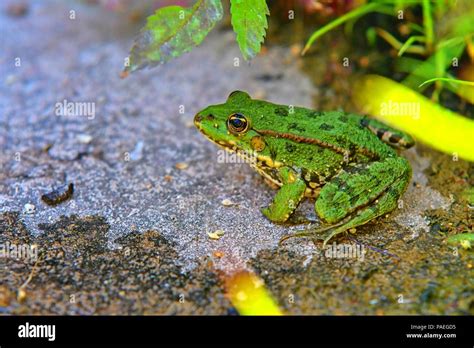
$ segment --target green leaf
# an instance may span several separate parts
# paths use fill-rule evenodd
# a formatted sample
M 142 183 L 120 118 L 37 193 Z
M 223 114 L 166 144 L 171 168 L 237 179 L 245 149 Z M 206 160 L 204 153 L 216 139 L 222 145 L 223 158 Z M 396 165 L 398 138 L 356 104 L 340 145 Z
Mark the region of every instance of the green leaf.
M 124 70 L 126 73 L 147 67 L 151 67 L 164 63 L 189 51 L 195 46 L 199 45 L 218 21 L 222 18 L 223 14 L 222 4 L 220 0 L 198 0 L 191 8 L 184 8 L 180 6 L 169 6 L 158 9 L 154 14 L 147 18 L 147 23 L 138 36 L 131 50 L 129 63 Z
M 266 16 L 269 15 L 269 10 L 265 1 L 266 0 L 231 0 L 231 21 L 234 31 L 237 35 L 237 40 L 242 54 L 245 60 L 251 59 L 260 51 L 261 45 L 263 42 L 268 25 Z

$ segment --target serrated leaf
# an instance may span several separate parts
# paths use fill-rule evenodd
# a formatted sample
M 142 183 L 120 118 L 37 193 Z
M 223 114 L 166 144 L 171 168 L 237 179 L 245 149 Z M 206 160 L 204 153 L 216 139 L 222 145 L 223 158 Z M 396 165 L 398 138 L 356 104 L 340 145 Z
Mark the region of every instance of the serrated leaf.
M 130 72 L 147 67 L 152 67 L 164 63 L 189 51 L 195 46 L 199 45 L 218 21 L 222 18 L 223 12 L 221 0 L 198 0 L 192 7 L 186 8 L 179 6 L 169 6 L 158 9 L 155 14 L 147 18 L 147 23 L 136 39 L 130 53 L 129 65 L 124 68 L 124 72 Z
M 242 54 L 245 60 L 251 59 L 259 52 L 265 36 L 268 25 L 266 16 L 270 14 L 265 0 L 231 0 L 231 21 L 234 31 L 237 35 L 237 40 Z

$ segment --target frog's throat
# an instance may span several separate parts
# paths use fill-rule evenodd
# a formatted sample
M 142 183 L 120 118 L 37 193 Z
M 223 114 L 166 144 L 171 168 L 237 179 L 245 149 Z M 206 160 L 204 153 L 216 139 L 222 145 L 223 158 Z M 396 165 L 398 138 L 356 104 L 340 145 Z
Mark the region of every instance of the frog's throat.
M 236 145 L 229 142 L 221 141 L 215 142 L 217 141 L 210 140 L 221 148 L 230 153 L 234 153 L 241 158 L 252 167 L 258 171 L 259 173 L 263 175 L 261 172 L 264 168 L 269 169 L 282 167 L 283 163 L 273 160 L 271 157 L 259 154 L 256 151 L 250 152 L 238 148 Z
M 270 157 L 259 154 L 255 151 L 251 153 L 244 150 L 239 149 L 234 143 L 221 140 L 220 141 L 216 141 L 206 136 L 207 139 L 221 148 L 230 153 L 234 153 L 241 158 L 262 176 L 271 182 L 278 186 L 282 186 L 282 182 L 274 175 L 271 174 L 271 169 L 276 168 L 283 166 L 283 163 L 274 160 Z M 206 134 L 202 132 L 204 135 Z
M 347 162 L 352 154 L 353 156 L 353 151 L 343 148 L 316 138 L 310 138 L 290 133 L 279 132 L 271 130 L 257 130 L 253 129 L 258 133 L 262 135 L 266 135 L 277 138 L 282 138 L 290 140 L 299 143 L 304 143 L 316 145 L 325 148 L 329 149 L 335 152 L 341 154 L 344 158 Z M 371 158 L 379 158 L 379 155 L 365 148 L 357 148 L 356 151 L 365 155 Z

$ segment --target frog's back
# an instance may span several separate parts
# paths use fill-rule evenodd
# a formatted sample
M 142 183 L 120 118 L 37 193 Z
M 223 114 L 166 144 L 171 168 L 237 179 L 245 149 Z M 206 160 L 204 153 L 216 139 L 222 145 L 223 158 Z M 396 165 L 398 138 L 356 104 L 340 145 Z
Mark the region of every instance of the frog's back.
M 389 146 L 385 144 L 368 128 L 364 122 L 364 117 L 356 114 L 339 111 L 335 111 L 323 112 L 301 107 L 295 107 L 262 102 L 255 116 L 266 115 L 258 121 L 260 129 L 271 129 L 278 133 L 294 135 L 303 139 L 314 139 L 313 144 L 322 147 L 327 145 L 335 151 L 340 148 L 353 152 L 358 152 L 370 158 L 378 159 L 396 155 L 396 152 Z

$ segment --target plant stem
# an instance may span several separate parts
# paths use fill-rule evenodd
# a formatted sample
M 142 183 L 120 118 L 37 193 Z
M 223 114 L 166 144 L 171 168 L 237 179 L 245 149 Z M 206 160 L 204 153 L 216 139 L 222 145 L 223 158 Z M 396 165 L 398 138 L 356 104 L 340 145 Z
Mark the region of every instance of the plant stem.
M 376 33 L 384 39 L 388 43 L 393 47 L 398 50 L 400 50 L 405 46 L 399 41 L 392 35 L 386 31 L 380 28 L 376 28 Z M 416 45 L 409 47 L 405 48 L 403 52 L 413 53 L 422 55 L 426 55 L 426 51 L 425 47 Z
M 423 0 L 423 21 L 424 31 L 426 39 L 426 47 L 428 52 L 432 52 L 433 45 L 434 39 L 433 20 L 432 17 L 430 0 Z

